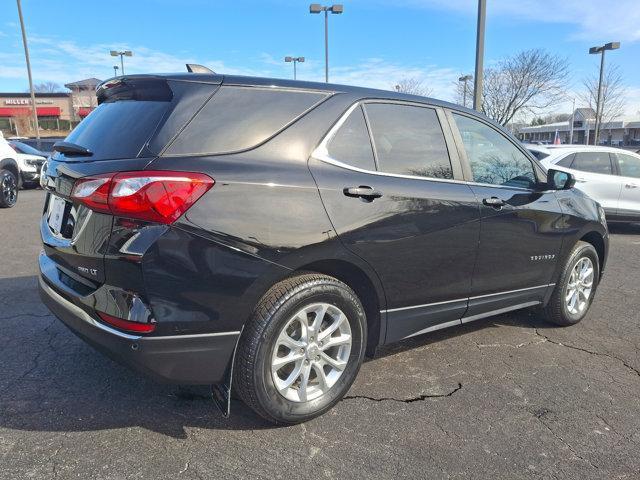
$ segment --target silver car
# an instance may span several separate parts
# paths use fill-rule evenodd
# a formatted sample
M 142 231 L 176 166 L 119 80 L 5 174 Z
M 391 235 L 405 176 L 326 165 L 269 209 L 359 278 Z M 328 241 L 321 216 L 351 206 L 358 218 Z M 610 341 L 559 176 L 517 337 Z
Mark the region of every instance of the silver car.
M 640 222 L 640 155 L 633 152 L 611 147 L 564 145 L 550 145 L 544 147 L 544 154 L 549 154 L 540 160 L 546 168 L 552 168 L 569 172 L 575 176 L 577 189 L 578 188 L 599 202 L 605 210 L 608 222 Z M 541 152 L 536 151 L 535 155 L 539 158 Z

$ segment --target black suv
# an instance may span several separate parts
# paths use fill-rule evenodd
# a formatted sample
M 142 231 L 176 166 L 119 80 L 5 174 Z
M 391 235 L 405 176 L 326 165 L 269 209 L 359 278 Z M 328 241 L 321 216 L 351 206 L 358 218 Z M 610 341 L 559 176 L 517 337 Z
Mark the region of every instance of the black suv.
M 242 400 L 270 422 L 297 423 L 326 412 L 343 396 L 353 382 L 365 355 L 390 342 L 526 307 L 539 307 L 549 320 L 560 325 L 575 324 L 586 315 L 605 266 L 609 238 L 601 206 L 572 187 L 572 175 L 552 170 L 547 173 L 509 133 L 476 112 L 445 102 L 393 92 L 325 84 L 196 73 L 164 75 L 135 75 L 106 80 L 97 90 L 99 105 L 55 150 L 43 178 L 47 195 L 40 227 L 44 248 L 39 258 L 41 295 L 52 312 L 83 339 L 116 359 L 163 380 L 183 384 L 222 384 L 222 400 L 231 385 Z

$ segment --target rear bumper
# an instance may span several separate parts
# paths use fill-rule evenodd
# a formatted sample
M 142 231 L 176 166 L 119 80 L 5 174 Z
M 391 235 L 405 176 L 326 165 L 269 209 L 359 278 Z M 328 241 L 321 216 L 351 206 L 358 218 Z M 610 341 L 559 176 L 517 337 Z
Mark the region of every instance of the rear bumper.
M 223 382 L 240 332 L 226 332 L 190 335 L 152 336 L 146 337 L 121 332 L 99 322 L 91 316 L 80 302 L 75 302 L 52 284 L 52 280 L 41 274 L 39 281 L 39 289 L 42 300 L 52 313 L 57 317 L 73 332 L 92 346 L 117 361 L 163 382 L 183 384 L 211 384 Z

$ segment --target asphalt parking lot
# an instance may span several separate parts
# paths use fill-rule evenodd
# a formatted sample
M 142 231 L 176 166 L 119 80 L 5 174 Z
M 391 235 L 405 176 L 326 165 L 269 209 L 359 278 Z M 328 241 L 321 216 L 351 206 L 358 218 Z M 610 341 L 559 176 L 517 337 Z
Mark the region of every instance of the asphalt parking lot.
M 233 404 L 231 419 L 222 418 L 203 388 L 160 385 L 110 361 L 75 337 L 43 307 L 36 291 L 36 257 L 41 247 L 37 225 L 43 198 L 42 191 L 22 191 L 16 208 L 0 211 L 0 475 L 2 479 L 47 478 L 155 479 L 252 478 L 570 478 L 589 479 L 640 478 L 640 226 L 617 227 L 613 232 L 608 268 L 589 316 L 581 324 L 567 329 L 550 327 L 530 312 L 510 314 L 417 338 L 392 346 L 365 364 L 349 395 L 325 416 L 300 426 L 272 428 L 239 402 Z

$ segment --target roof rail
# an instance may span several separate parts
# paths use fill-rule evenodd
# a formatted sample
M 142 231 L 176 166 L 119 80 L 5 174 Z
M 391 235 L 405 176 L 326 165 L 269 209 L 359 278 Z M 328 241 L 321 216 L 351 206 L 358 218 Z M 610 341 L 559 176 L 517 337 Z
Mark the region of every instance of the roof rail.
M 207 67 L 197 64 L 186 64 L 187 70 L 190 73 L 201 73 L 214 74 L 216 73 Z

